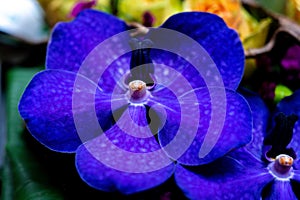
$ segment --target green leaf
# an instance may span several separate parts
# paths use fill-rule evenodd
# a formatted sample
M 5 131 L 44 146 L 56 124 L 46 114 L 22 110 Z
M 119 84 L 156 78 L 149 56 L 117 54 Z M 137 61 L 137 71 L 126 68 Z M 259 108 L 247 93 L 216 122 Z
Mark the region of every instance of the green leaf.
M 269 0 L 255 0 L 266 9 L 270 10 L 274 12 L 281 13 L 283 14 L 285 10 L 286 2 L 288 1 L 284 0 L 277 0 L 269 2 L 271 1 Z
M 48 200 L 54 200 L 64 199 L 60 192 L 54 186 L 49 184 L 50 177 L 43 170 L 40 163 L 38 162 L 27 147 L 25 142 L 22 137 L 25 126 L 18 112 L 18 102 L 25 88 L 35 73 L 43 69 L 39 67 L 37 68 L 14 68 L 7 73 L 7 100 L 6 98 L 7 105 L 7 134 L 6 157 L 7 157 L 3 172 L 3 200 L 8 200 L 12 199 L 17 200 L 41 200 L 39 199 Z
M 13 183 L 12 178 L 13 180 L 11 169 L 10 162 L 9 164 L 7 157 L 6 159 L 2 170 L 1 173 L 3 181 L 2 188 L 2 194 L 1 199 L 4 200 L 13 200 Z
M 274 100 L 276 104 L 277 103 L 283 99 L 284 98 L 293 94 L 293 92 L 287 87 L 283 85 L 280 84 L 276 86 L 275 91 L 275 96 Z

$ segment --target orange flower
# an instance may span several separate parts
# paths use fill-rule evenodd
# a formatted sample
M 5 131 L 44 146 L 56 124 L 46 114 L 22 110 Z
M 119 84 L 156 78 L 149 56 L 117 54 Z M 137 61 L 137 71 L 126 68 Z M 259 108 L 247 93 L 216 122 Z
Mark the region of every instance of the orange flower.
M 241 4 L 240 0 L 209 0 L 211 1 L 203 0 L 185 0 L 184 5 L 184 10 L 189 11 L 197 11 L 208 12 L 213 13 L 221 17 L 229 27 L 235 29 L 238 33 L 245 49 L 256 48 L 262 47 L 265 43 L 266 38 L 271 20 L 272 19 L 266 18 L 258 21 L 253 17 L 245 10 Z
M 238 28 L 240 24 L 242 19 L 241 12 L 241 4 L 239 0 L 209 0 L 211 1 L 203 0 L 186 0 L 184 3 L 185 10 L 190 11 L 199 11 L 208 12 L 216 14 L 222 18 L 223 18 L 227 25 L 233 29 L 237 29 Z

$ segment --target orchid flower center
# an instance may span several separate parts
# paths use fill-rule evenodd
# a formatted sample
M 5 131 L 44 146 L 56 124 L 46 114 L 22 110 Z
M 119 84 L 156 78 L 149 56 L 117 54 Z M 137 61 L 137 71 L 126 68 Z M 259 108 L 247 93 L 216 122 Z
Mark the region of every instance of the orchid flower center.
M 147 90 L 146 83 L 140 80 L 133 80 L 135 81 L 131 81 L 128 86 L 129 86 L 129 96 L 131 101 L 135 102 L 139 102 L 144 101 L 147 96 L 148 92 Z
M 293 166 L 292 168 L 293 163 L 296 158 L 296 154 L 293 148 L 288 147 L 292 139 L 294 126 L 298 118 L 295 114 L 290 115 L 286 115 L 283 113 L 279 113 L 275 118 L 275 125 L 271 131 L 267 136 L 264 141 L 264 145 L 271 148 L 264 154 L 266 160 L 271 161 L 268 167 L 270 173 L 277 179 L 285 181 L 289 181 L 293 174 Z
M 125 79 L 124 83 L 125 83 L 126 87 L 128 86 L 129 91 L 127 93 L 129 99 L 131 103 L 141 103 L 145 101 L 149 95 L 151 89 L 155 86 L 154 73 L 154 66 L 151 59 L 150 54 L 150 50 L 152 45 L 153 45 L 151 41 L 147 39 L 145 40 L 140 40 L 136 38 L 132 38 L 129 43 L 132 49 L 131 55 L 130 66 L 130 72 Z
M 275 178 L 283 180 L 289 180 L 293 174 L 292 170 L 294 169 L 292 167 L 294 160 L 291 156 L 284 154 L 280 154 L 275 158 L 274 162 L 270 163 L 269 166 L 269 171 Z

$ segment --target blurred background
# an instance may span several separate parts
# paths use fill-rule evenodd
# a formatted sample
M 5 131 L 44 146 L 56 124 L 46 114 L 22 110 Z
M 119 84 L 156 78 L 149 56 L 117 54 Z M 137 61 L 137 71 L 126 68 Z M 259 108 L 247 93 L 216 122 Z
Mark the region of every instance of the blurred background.
M 1 84 L 0 92 L 0 196 L 2 200 L 11 199 L 22 199 L 32 191 L 42 190 L 52 194 L 59 199 L 61 194 L 55 192 L 55 183 L 52 189 L 41 184 L 47 175 L 41 169 L 40 163 L 32 153 L 23 137 L 25 128 L 19 116 L 17 107 L 19 99 L 25 87 L 35 73 L 44 69 L 45 58 L 47 45 L 51 31 L 57 22 L 71 20 L 84 9 L 92 8 L 113 14 L 130 23 L 134 22 L 146 27 L 157 27 L 173 14 L 185 11 L 199 11 L 215 13 L 224 19 L 228 26 L 237 31 L 244 46 L 246 59 L 245 72 L 241 85 L 259 93 L 271 109 L 282 98 L 289 95 L 300 87 L 300 48 L 299 44 L 300 36 L 300 0 L 276 0 L 271 2 L 267 0 L 147 0 L 38 0 L 0 0 L 0 80 Z M 30 186 L 26 185 L 28 181 L 33 182 Z

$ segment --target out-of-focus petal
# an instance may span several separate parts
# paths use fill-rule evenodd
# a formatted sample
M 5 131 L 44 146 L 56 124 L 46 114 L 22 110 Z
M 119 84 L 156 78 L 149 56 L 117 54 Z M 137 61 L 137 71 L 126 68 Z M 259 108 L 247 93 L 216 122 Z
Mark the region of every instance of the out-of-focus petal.
M 184 2 L 184 6 L 186 10 L 190 11 L 194 11 L 209 12 L 215 14 L 216 14 L 224 19 L 224 20 L 228 26 L 232 28 L 237 29 L 239 25 L 241 22 L 241 2 L 238 0 L 232 0 L 228 1 L 220 0 L 215 1 L 195 0 L 187 0 L 185 1 Z
M 97 2 L 96 0 L 90 0 L 92 1 L 82 2 L 78 2 L 76 3 L 71 11 L 70 16 L 75 17 L 82 11 L 85 9 L 89 9 L 95 6 Z
M 37 2 L 33 0 L 14 0 L 10 1 L 1 1 L 0 14 L 0 31 L 15 37 L 20 40 L 33 44 L 38 44 L 46 42 L 48 40 L 49 34 L 45 27 L 47 26 L 44 18 L 44 14 L 41 8 Z
M 155 0 L 151 1 L 145 0 L 123 0 L 119 2 L 118 9 L 118 16 L 123 19 L 130 22 L 134 21 L 137 22 L 145 24 L 143 20 L 143 16 L 146 12 L 152 15 L 154 20 L 152 25 L 154 26 L 158 26 L 162 23 L 170 16 L 175 13 L 182 11 L 181 5 L 181 1 L 179 0 Z
M 289 1 L 285 1 L 281 2 L 286 4 L 285 5 L 280 7 L 282 10 L 280 11 L 285 13 L 285 15 L 286 15 L 292 19 L 299 23 L 300 21 L 300 14 L 299 16 L 300 12 L 299 3 L 297 0 L 287 0 Z
M 250 14 L 244 9 L 242 9 L 243 20 L 239 27 L 238 31 L 240 35 L 241 39 L 243 43 L 243 47 L 247 50 L 253 48 L 259 48 L 265 45 L 266 40 L 268 35 L 268 32 L 272 22 L 272 19 L 268 18 L 260 19 L 262 20 L 258 21 Z
M 86 183 L 95 188 L 106 191 L 119 191 L 125 194 L 130 194 L 154 187 L 166 181 L 174 172 L 174 164 L 165 154 L 161 149 L 156 139 L 153 135 L 148 124 L 146 116 L 146 108 L 143 106 L 130 106 L 124 112 L 116 124 L 110 129 L 100 136 L 80 146 L 77 151 L 76 158 L 76 163 L 77 169 L 81 177 Z
M 233 157 L 229 155 L 219 159 L 212 163 L 198 167 L 193 169 L 185 168 L 182 166 L 178 165 L 175 172 L 175 179 L 178 185 L 189 199 L 214 199 L 218 200 L 225 199 L 260 199 L 261 193 L 265 185 L 269 183 L 273 178 L 264 167 L 262 164 L 249 154 L 246 154 L 247 162 L 241 163 L 238 157 Z
M 299 70 L 300 68 L 300 60 L 298 54 L 299 56 L 300 50 L 300 46 L 298 45 L 292 45 L 287 51 L 284 57 L 281 61 L 281 65 L 282 65 L 284 69 L 289 70 Z
M 38 0 L 38 2 L 41 6 L 45 12 L 45 17 L 49 25 L 52 27 L 58 22 L 70 20 L 69 15 L 68 15 L 74 5 L 77 1 L 78 0 L 66 0 L 68 1 L 56 0 L 51 1 L 45 0 Z

